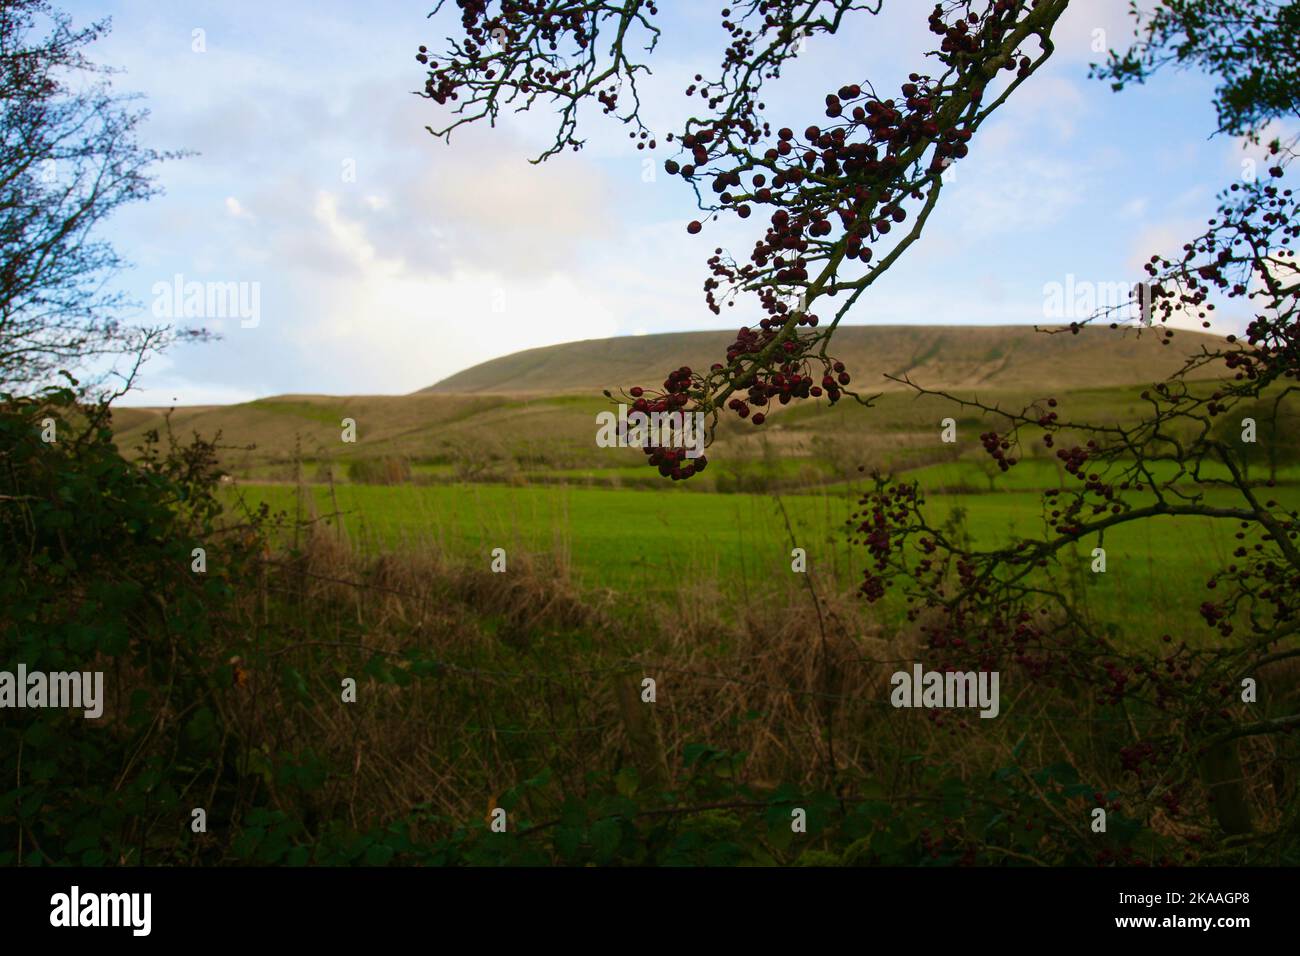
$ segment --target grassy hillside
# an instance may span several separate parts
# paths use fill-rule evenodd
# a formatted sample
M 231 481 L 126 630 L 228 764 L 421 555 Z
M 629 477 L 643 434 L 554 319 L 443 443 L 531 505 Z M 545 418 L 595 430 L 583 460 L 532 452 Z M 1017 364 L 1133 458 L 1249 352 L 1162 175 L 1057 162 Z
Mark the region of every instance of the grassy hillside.
M 176 409 L 170 425 L 181 434 L 221 435 L 225 467 L 243 477 L 286 480 L 296 477 L 295 461 L 305 462 L 304 478 L 346 480 L 354 463 L 399 458 L 417 479 L 511 480 L 519 477 L 629 485 L 661 483 L 633 449 L 599 449 L 594 442 L 596 413 L 610 407 L 599 391 L 606 385 L 653 384 L 670 366 L 708 364 L 726 344 L 724 332 L 670 334 L 574 343 L 519 353 L 469 369 L 429 389 L 407 396 L 280 396 L 243 404 Z M 1166 347 L 1153 335 L 1133 336 L 1093 328 L 1078 335 L 1045 335 L 1025 328 L 884 327 L 842 329 L 836 344 L 864 390 L 884 391 L 875 408 L 807 402 L 775 409 L 762 429 L 727 417 L 709 456 L 721 465 L 690 484 L 695 489 L 752 490 L 755 466 L 769 479 L 836 480 L 860 466 L 899 469 L 946 462 L 954 448 L 936 443 L 938 422 L 954 410 L 938 399 L 918 398 L 883 379 L 884 374 L 909 373 L 917 382 L 1013 406 L 1050 394 L 1063 400 L 1062 412 L 1079 419 L 1118 421 L 1137 415 L 1140 389 L 1168 374 L 1208 339 L 1180 331 Z M 117 412 L 118 441 L 129 449 L 163 422 L 163 410 L 134 408 Z M 957 418 L 965 452 L 978 451 L 973 438 L 987 424 L 975 415 Z M 342 442 L 342 420 L 356 421 L 357 442 Z
M 906 373 L 926 383 L 958 388 L 1040 387 L 1064 382 L 1077 386 L 1101 387 L 1163 378 L 1214 337 L 1192 332 L 1176 332 L 1170 346 L 1161 346 L 1159 336 L 1089 327 L 1077 334 L 1045 334 L 1023 326 L 958 327 L 940 326 L 846 326 L 836 332 L 833 356 L 844 362 L 867 390 L 900 388 L 882 377 Z M 473 366 L 423 390 L 429 393 L 461 394 L 472 393 L 551 394 L 659 383 L 670 369 L 685 365 L 704 370 L 723 358 L 734 331 L 659 334 L 581 341 L 522 351 Z

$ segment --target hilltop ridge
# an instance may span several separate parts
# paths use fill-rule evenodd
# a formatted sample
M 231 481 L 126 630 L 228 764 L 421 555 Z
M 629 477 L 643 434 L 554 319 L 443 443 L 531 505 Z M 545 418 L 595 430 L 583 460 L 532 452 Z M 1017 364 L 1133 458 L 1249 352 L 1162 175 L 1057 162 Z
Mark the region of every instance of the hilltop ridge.
M 835 358 L 845 362 L 863 388 L 874 391 L 901 388 L 883 376 L 911 374 L 930 386 L 949 388 L 1016 388 L 1068 384 L 1073 387 L 1101 387 L 1159 380 L 1176 370 L 1188 356 L 1222 340 L 1206 333 L 1177 330 L 1168 346 L 1160 344 L 1160 332 L 1115 331 L 1101 327 L 1084 328 L 1075 336 L 1062 329 L 1051 334 L 1026 326 L 843 326 L 836 333 L 831 350 Z M 719 330 L 594 339 L 530 349 L 486 361 L 444 379 L 414 394 L 561 394 L 659 383 L 669 370 L 685 365 L 702 370 L 722 359 L 735 333 Z

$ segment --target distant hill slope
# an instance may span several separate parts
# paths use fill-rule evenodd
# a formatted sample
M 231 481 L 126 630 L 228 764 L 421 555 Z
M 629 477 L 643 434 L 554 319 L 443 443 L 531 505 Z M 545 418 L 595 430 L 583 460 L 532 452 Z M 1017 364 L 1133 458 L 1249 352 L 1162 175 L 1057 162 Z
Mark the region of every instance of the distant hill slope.
M 1160 335 L 1085 328 L 1078 335 L 1042 333 L 1026 326 L 847 326 L 836 331 L 832 355 L 846 364 L 864 390 L 897 389 L 883 375 L 909 373 L 922 385 L 950 388 L 1033 388 L 1047 386 L 1104 387 L 1160 380 L 1176 369 L 1187 356 L 1220 341 L 1216 336 L 1178 330 L 1169 346 L 1160 345 Z M 722 359 L 734 334 L 718 331 L 655 334 L 580 341 L 518 352 L 471 367 L 416 393 L 541 395 L 566 394 L 635 385 L 657 386 L 671 369 L 686 365 L 701 370 Z
M 521 469 L 643 468 L 643 457 L 633 449 L 602 449 L 595 444 L 596 414 L 611 408 L 600 389 L 659 385 L 668 370 L 686 364 L 703 369 L 723 355 L 731 338 L 724 331 L 640 336 L 578 342 L 522 352 L 478 365 L 415 394 L 376 396 L 284 395 L 236 405 L 176 408 L 169 423 L 177 435 L 221 436 L 222 463 L 237 475 L 291 478 L 293 460 L 345 462 L 355 459 L 397 455 L 433 468 L 502 468 L 511 460 Z M 720 459 L 826 456 L 830 442 L 853 450 L 855 463 L 888 461 L 909 448 L 934 450 L 939 421 L 953 412 L 970 443 L 984 425 L 971 410 L 958 411 L 938 398 L 919 398 L 882 377 L 908 372 L 919 385 L 979 396 L 1011 408 L 1047 395 L 1060 397 L 1063 409 L 1085 421 L 1131 421 L 1146 410 L 1137 396 L 1146 385 L 1164 378 L 1212 337 L 1181 331 L 1164 347 L 1157 334 L 1127 335 L 1105 329 L 1050 335 L 1022 327 L 896 327 L 845 327 L 836 335 L 834 356 L 846 362 L 861 394 L 886 393 L 872 410 L 847 401 L 829 408 L 823 400 L 769 409 L 769 423 L 760 429 L 724 415 L 714 448 Z M 115 433 L 123 448 L 135 448 L 150 430 L 165 428 L 164 409 L 124 408 L 115 413 Z M 340 440 L 344 418 L 356 421 L 356 443 Z

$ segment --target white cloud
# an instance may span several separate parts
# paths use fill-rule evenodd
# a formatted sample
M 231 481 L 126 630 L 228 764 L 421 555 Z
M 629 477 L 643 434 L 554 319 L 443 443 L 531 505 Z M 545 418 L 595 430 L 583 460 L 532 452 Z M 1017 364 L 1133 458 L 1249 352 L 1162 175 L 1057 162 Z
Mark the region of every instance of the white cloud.
M 988 158 L 974 170 L 957 170 L 968 174 L 957 181 L 961 198 L 952 196 L 953 206 L 960 206 L 962 231 L 973 237 L 982 237 L 1012 232 L 1017 233 L 1046 228 L 1063 222 L 1072 211 L 1083 203 L 1088 188 L 1082 169 L 1072 162 L 1050 159 L 1038 155 L 1023 154 Z
M 1132 43 L 1135 20 L 1131 17 L 1129 0 L 1086 0 L 1086 2 L 1069 4 L 1051 35 L 1056 47 L 1055 56 L 1077 63 L 1105 62 L 1108 49 L 1125 50 Z
M 607 284 L 584 285 L 567 276 L 517 277 L 493 271 L 459 270 L 448 276 L 412 278 L 389 262 L 373 260 L 365 263 L 358 278 L 322 285 L 318 292 L 318 318 L 311 326 L 295 326 L 291 332 L 296 361 L 323 369 L 345 369 L 350 390 L 368 393 L 403 393 L 423 388 L 461 369 L 493 357 L 562 340 L 608 337 L 618 333 L 621 304 L 612 298 Z
M 1122 206 L 1119 212 L 1120 217 L 1126 219 L 1132 219 L 1141 218 L 1145 213 L 1149 205 L 1149 199 L 1146 197 L 1138 197 L 1129 201 Z
M 1206 222 L 1192 218 L 1179 218 L 1153 223 L 1149 223 L 1133 234 L 1128 243 L 1130 251 L 1125 263 L 1126 267 L 1135 274 L 1134 282 L 1147 276 L 1144 268 L 1153 254 L 1176 260 L 1182 246 L 1204 230 Z
M 252 217 L 239 201 L 239 200 L 232 196 L 228 196 L 225 200 L 225 207 L 228 213 L 232 218 L 241 219 L 251 219 Z

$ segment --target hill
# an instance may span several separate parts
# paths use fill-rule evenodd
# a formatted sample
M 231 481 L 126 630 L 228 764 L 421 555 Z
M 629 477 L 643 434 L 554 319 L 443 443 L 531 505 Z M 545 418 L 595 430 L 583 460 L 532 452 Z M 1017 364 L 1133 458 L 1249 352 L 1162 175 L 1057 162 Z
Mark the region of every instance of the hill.
M 833 356 L 844 362 L 862 385 L 872 391 L 899 388 L 882 376 L 909 373 L 924 384 L 952 389 L 1057 386 L 1065 382 L 1073 386 L 1102 387 L 1160 380 L 1176 369 L 1186 357 L 1218 337 L 1178 330 L 1168 346 L 1161 345 L 1159 335 L 1085 328 L 1078 334 L 1046 334 L 1024 326 L 847 326 L 836 331 Z M 567 394 L 661 382 L 669 370 L 685 365 L 702 370 L 723 359 L 733 333 L 714 331 L 631 336 L 581 341 L 521 351 L 473 366 L 422 390 L 420 394 Z
M 300 460 L 307 480 L 325 478 L 327 464 L 338 479 L 377 459 L 404 459 L 418 477 L 499 479 L 549 473 L 560 479 L 613 469 L 658 480 L 635 449 L 599 449 L 594 443 L 596 413 L 610 407 L 600 389 L 657 384 L 668 369 L 684 364 L 706 367 L 731 340 L 724 332 L 652 335 L 578 342 L 525 351 L 477 365 L 417 393 L 397 396 L 284 395 L 236 405 L 177 408 L 170 416 L 174 433 L 221 437 L 223 465 L 238 476 L 285 480 L 295 477 Z M 1179 331 L 1167 347 L 1157 337 L 1088 329 L 1078 335 L 1037 333 L 1024 327 L 894 327 L 842 329 L 836 338 L 836 356 L 847 363 L 862 394 L 884 392 L 874 408 L 807 402 L 770 410 L 769 423 L 761 428 L 724 416 L 711 455 L 728 462 L 784 460 L 786 468 L 838 460 L 837 470 L 862 463 L 905 468 L 940 460 L 936 424 L 955 409 L 936 398 L 918 398 L 883 375 L 909 373 L 920 385 L 980 396 L 1009 408 L 1052 394 L 1072 413 L 1094 421 L 1129 421 L 1141 413 L 1140 389 L 1167 376 L 1211 337 Z M 119 444 L 133 449 L 150 429 L 164 426 L 164 409 L 126 408 L 115 413 Z M 956 417 L 969 438 L 984 425 L 967 410 Z M 356 443 L 342 441 L 342 420 L 356 421 Z

